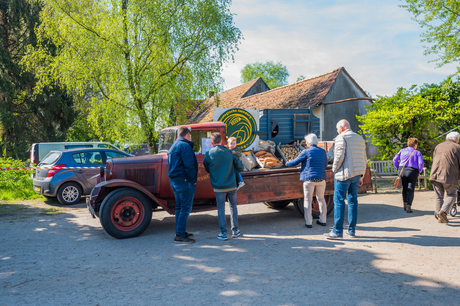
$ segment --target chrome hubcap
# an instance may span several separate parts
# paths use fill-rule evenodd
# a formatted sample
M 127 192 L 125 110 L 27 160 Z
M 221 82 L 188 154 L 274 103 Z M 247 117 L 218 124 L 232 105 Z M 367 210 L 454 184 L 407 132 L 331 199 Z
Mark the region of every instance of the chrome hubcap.
M 73 202 L 78 198 L 79 194 L 79 193 L 78 189 L 74 186 L 68 186 L 63 190 L 62 195 L 63 199 L 67 202 L 69 203 Z

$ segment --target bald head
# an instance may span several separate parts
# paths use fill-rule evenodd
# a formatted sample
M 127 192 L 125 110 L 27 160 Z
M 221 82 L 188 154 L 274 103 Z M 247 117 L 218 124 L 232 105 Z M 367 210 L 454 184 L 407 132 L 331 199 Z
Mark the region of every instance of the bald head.
M 351 128 L 349 122 L 345 119 L 343 119 L 339 121 L 336 126 L 338 133 L 340 134 L 345 131 Z

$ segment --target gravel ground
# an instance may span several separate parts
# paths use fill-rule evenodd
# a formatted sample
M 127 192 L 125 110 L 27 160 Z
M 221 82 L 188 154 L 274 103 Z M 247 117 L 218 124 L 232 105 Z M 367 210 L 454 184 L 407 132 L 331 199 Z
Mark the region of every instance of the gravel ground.
M 459 305 L 460 281 L 460 216 L 452 217 L 449 225 L 439 224 L 433 216 L 434 191 L 416 191 L 413 215 L 403 212 L 400 193 L 367 194 L 359 197 L 359 212 L 357 237 L 334 241 L 327 240 L 321 235 L 331 229 L 334 217 L 329 215 L 326 227 L 315 225 L 309 230 L 292 205 L 282 210 L 272 210 L 261 204 L 239 206 L 241 237 L 223 242 L 215 238 L 218 232 L 217 211 L 191 214 L 187 229 L 195 234 L 196 244 L 173 244 L 174 228 L 174 217 L 164 212 L 154 212 L 150 226 L 142 236 L 118 241 L 105 233 L 98 220 L 91 218 L 83 203 L 66 208 L 55 202 L 27 201 L 0 205 L 0 305 L 292 305 Z

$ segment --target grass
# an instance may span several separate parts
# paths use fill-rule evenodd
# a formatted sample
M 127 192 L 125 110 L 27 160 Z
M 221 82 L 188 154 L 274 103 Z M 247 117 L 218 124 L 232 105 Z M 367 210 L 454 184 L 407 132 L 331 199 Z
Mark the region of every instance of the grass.
M 33 182 L 31 178 L 32 170 L 20 169 L 22 170 L 0 170 L 0 200 L 17 200 L 38 199 L 42 200 L 46 198 L 36 193 L 33 189 Z M 24 167 L 25 163 L 19 160 L 15 160 L 10 158 L 4 159 L 0 158 L 0 167 Z

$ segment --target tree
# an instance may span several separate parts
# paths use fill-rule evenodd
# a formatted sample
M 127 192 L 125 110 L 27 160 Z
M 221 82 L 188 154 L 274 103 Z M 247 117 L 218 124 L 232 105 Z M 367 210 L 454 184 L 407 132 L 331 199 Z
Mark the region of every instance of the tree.
M 427 164 L 431 164 L 433 150 L 436 144 L 443 140 L 440 135 L 458 126 L 460 119 L 460 81 L 453 81 L 449 78 L 440 84 L 426 84 L 420 88 L 414 86 L 409 89 L 399 88 L 396 94 L 390 97 L 378 97 L 373 104 L 367 106 L 367 114 L 357 117 L 362 123 L 361 128 L 364 134 L 370 135 L 372 144 L 379 147 L 379 157 L 384 160 L 393 158 L 400 149 L 407 146 L 407 138 L 416 137 L 419 141 L 418 149 L 422 153 Z
M 444 0 L 433 1 L 431 0 L 406 0 L 407 5 L 401 5 L 414 15 L 414 20 L 418 22 L 422 28 L 426 28 L 426 32 L 422 34 L 422 40 L 432 45 L 426 47 L 425 54 L 435 54 L 439 57 L 434 61 L 438 62 L 437 66 L 440 67 L 446 64 L 460 61 L 460 1 Z M 460 73 L 460 66 L 458 70 Z
M 18 159 L 26 159 L 29 153 L 31 142 L 60 141 L 64 140 L 66 132 L 73 121 L 75 114 L 73 107 L 73 97 L 57 85 L 45 86 L 37 94 L 33 94 L 33 88 L 36 80 L 34 74 L 24 70 L 20 63 L 28 45 L 36 45 L 36 36 L 33 29 L 39 24 L 39 14 L 41 7 L 37 1 L 26 2 L 28 0 L 6 0 L 0 2 L 0 97 L 0 126 L 2 126 L 0 133 L 1 138 L 0 145 L 3 157 L 14 157 Z M 53 54 L 55 49 L 53 45 L 47 44 L 49 54 Z
M 156 152 L 157 130 L 167 123 L 172 105 L 181 100 L 179 110 L 188 108 L 192 98 L 204 96 L 209 88 L 219 87 L 222 82 L 220 73 L 223 62 L 231 58 L 241 38 L 241 32 L 234 26 L 233 17 L 229 10 L 230 0 L 123 0 L 119 1 L 103 0 L 40 0 L 44 7 L 37 33 L 39 44 L 37 48 L 30 48 L 27 59 L 22 62 L 39 77 L 38 87 L 58 83 L 79 94 L 89 86 L 95 94 L 90 101 L 89 120 L 100 138 L 106 140 L 128 140 L 138 142 L 141 137 L 146 140 L 150 153 Z M 46 41 L 51 41 L 58 47 L 55 58 L 46 51 Z
M 257 62 L 252 64 L 247 64 L 241 71 L 241 82 L 245 83 L 255 79 L 261 76 L 270 89 L 273 89 L 278 87 L 283 86 L 288 84 L 287 78 L 289 77 L 289 73 L 286 67 L 280 62 L 275 63 L 272 61 L 268 61 L 264 63 Z

